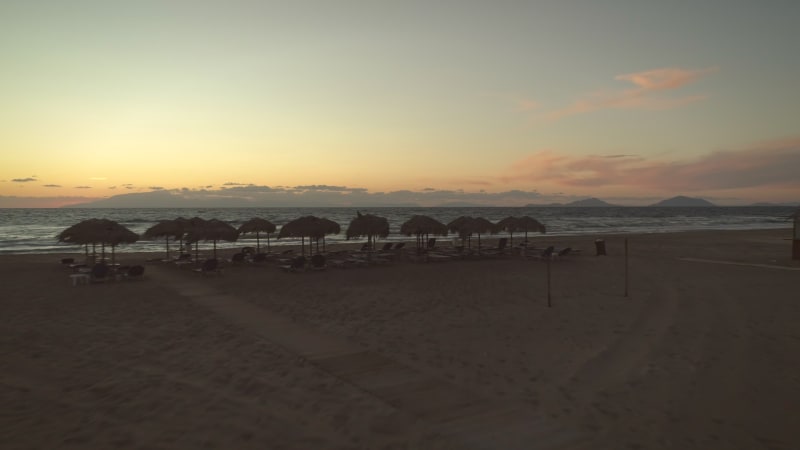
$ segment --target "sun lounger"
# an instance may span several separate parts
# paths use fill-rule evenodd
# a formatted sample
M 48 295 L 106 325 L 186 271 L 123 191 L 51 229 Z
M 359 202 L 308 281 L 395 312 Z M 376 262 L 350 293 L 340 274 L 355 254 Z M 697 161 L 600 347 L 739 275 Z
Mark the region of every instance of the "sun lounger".
M 299 256 L 293 259 L 290 264 L 278 266 L 285 272 L 296 272 L 305 270 L 306 260 L 305 256 Z
M 311 257 L 311 268 L 314 270 L 326 270 L 326 257 L 321 254 L 316 254 Z
M 203 275 L 217 274 L 217 275 L 221 274 L 221 270 L 219 269 L 218 260 L 214 258 L 212 258 L 204 261 L 200 268 L 193 269 L 194 271 Z

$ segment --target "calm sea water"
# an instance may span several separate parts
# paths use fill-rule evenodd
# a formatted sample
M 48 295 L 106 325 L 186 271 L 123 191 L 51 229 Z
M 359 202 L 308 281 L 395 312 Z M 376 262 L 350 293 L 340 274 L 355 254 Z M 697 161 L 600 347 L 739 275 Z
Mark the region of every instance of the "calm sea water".
M 363 213 L 369 213 L 388 218 L 392 233 L 387 240 L 409 240 L 399 233 L 400 225 L 415 214 L 428 215 L 444 223 L 464 215 L 486 218 L 494 223 L 508 216 L 528 215 L 547 225 L 548 235 L 597 235 L 628 232 L 646 233 L 700 230 L 790 228 L 792 222 L 787 218 L 797 209 L 793 207 L 707 207 L 678 208 L 642 207 L 603 207 L 595 208 L 563 207 L 533 207 L 395 208 L 358 208 Z M 314 215 L 335 221 L 341 225 L 342 234 L 327 237 L 327 241 L 332 243 L 345 241 L 344 231 L 356 213 L 357 208 L 276 208 L 144 209 L 0 209 L 0 254 L 80 252 L 80 247 L 56 242 L 56 235 L 71 225 L 90 218 L 107 218 L 118 222 L 140 234 L 160 220 L 197 217 L 223 220 L 236 227 L 252 217 L 264 218 L 279 226 L 301 216 Z M 118 246 L 117 252 L 161 251 L 164 247 L 163 240 L 149 241 L 142 240 L 134 244 Z M 236 243 L 219 243 L 220 248 L 255 245 L 255 238 L 247 236 Z M 269 243 L 279 246 L 300 244 L 298 239 L 276 239 L 274 234 Z

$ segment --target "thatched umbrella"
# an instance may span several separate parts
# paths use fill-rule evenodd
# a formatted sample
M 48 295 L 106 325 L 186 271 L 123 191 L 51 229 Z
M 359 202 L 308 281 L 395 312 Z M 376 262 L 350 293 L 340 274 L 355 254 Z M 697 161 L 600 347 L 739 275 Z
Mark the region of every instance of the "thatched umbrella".
M 260 253 L 260 232 L 264 232 L 267 233 L 267 250 L 269 253 L 269 237 L 270 233 L 274 233 L 276 230 L 276 225 L 265 219 L 259 218 L 252 218 L 242 224 L 238 229 L 239 235 L 243 234 L 256 233 L 257 247 L 256 253 Z
M 279 239 L 285 237 L 301 237 L 301 254 L 304 254 L 304 243 L 305 237 L 318 240 L 328 234 L 334 234 L 340 232 L 340 227 L 337 223 L 327 219 L 323 219 L 313 216 L 304 216 L 289 222 L 281 227 L 278 236 Z
M 496 231 L 505 231 L 509 233 L 510 237 L 510 245 L 513 246 L 513 233 L 522 230 L 518 228 L 519 220 L 517 217 L 509 216 L 499 221 L 496 225 Z
M 320 218 L 317 225 L 318 229 L 318 232 L 316 236 L 311 236 L 316 239 L 317 245 L 317 251 L 319 254 L 319 239 L 321 238 L 323 242 L 323 253 L 325 250 L 325 236 L 331 234 L 339 234 L 341 230 L 340 225 L 336 222 L 326 218 Z
M 105 244 L 111 245 L 112 251 L 112 264 L 115 263 L 115 246 L 122 243 L 131 243 L 135 242 L 139 239 L 138 235 L 122 225 L 114 221 L 107 219 L 88 219 L 70 227 L 61 232 L 56 238 L 61 242 L 75 243 L 83 245 L 94 244 L 100 243 L 102 247 L 101 259 L 105 257 Z
M 220 220 L 212 219 L 207 221 L 201 233 L 201 235 L 204 240 L 213 242 L 213 248 L 214 258 L 217 259 L 217 241 L 223 240 L 233 242 L 238 239 L 238 230 L 229 224 Z
M 388 220 L 385 218 L 369 214 L 362 214 L 357 211 L 357 217 L 351 220 L 346 233 L 346 237 L 349 241 L 350 238 L 366 236 L 368 239 L 368 246 L 374 250 L 375 238 L 380 237 L 384 238 L 388 236 L 390 231 Z
M 204 239 L 203 234 L 208 221 L 197 216 L 190 219 L 185 219 L 181 218 L 177 219 L 184 227 L 184 238 L 189 247 L 189 252 L 191 252 L 191 247 L 194 243 L 195 253 L 195 260 L 197 260 L 199 256 L 199 241 Z
M 518 219 L 518 231 L 523 231 L 525 234 L 525 240 L 527 243 L 527 232 L 537 232 L 546 233 L 546 227 L 541 223 L 537 220 L 528 216 L 523 216 Z
M 448 229 L 446 225 L 428 216 L 420 215 L 414 215 L 412 218 L 403 223 L 400 228 L 401 233 L 408 236 L 416 235 L 416 242 L 418 251 L 422 246 L 424 235 L 426 239 L 430 234 L 447 236 L 448 232 Z
M 143 235 L 144 239 L 151 239 L 163 237 L 165 238 L 166 250 L 166 259 L 170 260 L 170 251 L 169 242 L 171 237 L 174 240 L 182 240 L 185 233 L 183 219 L 179 218 L 174 220 L 163 220 L 147 229 Z
M 447 225 L 449 230 L 452 231 L 457 232 L 462 239 L 461 241 L 469 239 L 473 233 L 478 235 L 478 250 L 480 253 L 480 238 L 481 234 L 490 233 L 495 233 L 495 225 L 486 219 L 482 217 L 474 218 L 467 216 L 462 216 L 452 221 Z M 471 248 L 471 238 L 469 241 Z

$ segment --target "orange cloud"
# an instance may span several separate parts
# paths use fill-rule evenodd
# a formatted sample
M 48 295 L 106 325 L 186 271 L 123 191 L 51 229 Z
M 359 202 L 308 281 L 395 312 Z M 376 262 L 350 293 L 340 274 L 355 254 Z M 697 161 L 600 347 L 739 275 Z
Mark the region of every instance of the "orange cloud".
M 589 94 L 565 107 L 545 113 L 540 117 L 551 121 L 574 115 L 605 109 L 630 109 L 661 110 L 674 108 L 698 101 L 706 99 L 707 95 L 693 95 L 674 98 L 656 94 L 661 92 L 679 89 L 716 70 L 714 68 L 698 70 L 689 70 L 677 68 L 662 68 L 642 72 L 619 75 L 614 79 L 631 83 L 635 86 L 628 89 L 612 91 L 600 91 Z
M 573 156 L 560 154 L 551 150 L 539 152 L 516 162 L 500 177 L 503 182 L 541 182 L 568 187 L 623 187 L 629 189 L 638 189 L 672 191 L 733 190 L 782 186 L 800 188 L 800 180 L 795 171 L 800 165 L 800 138 L 766 143 L 743 149 L 713 152 L 695 160 L 687 161 L 655 161 L 632 155 L 586 156 Z

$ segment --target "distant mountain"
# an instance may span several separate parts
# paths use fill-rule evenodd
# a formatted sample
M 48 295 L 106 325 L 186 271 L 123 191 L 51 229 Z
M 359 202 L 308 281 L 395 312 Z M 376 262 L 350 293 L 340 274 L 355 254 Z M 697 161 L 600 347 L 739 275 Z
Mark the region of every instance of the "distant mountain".
M 575 201 L 568 203 L 563 206 L 574 207 L 612 207 L 617 205 L 611 204 L 597 198 L 591 198 Z
M 694 198 L 683 196 L 678 196 L 666 199 L 652 205 L 650 206 L 663 207 L 702 207 L 717 206 L 712 203 L 708 201 L 701 198 Z
M 540 204 L 529 204 L 525 207 L 613 207 L 618 205 L 611 204 L 597 198 L 590 198 L 579 200 L 564 204 L 560 203 Z

